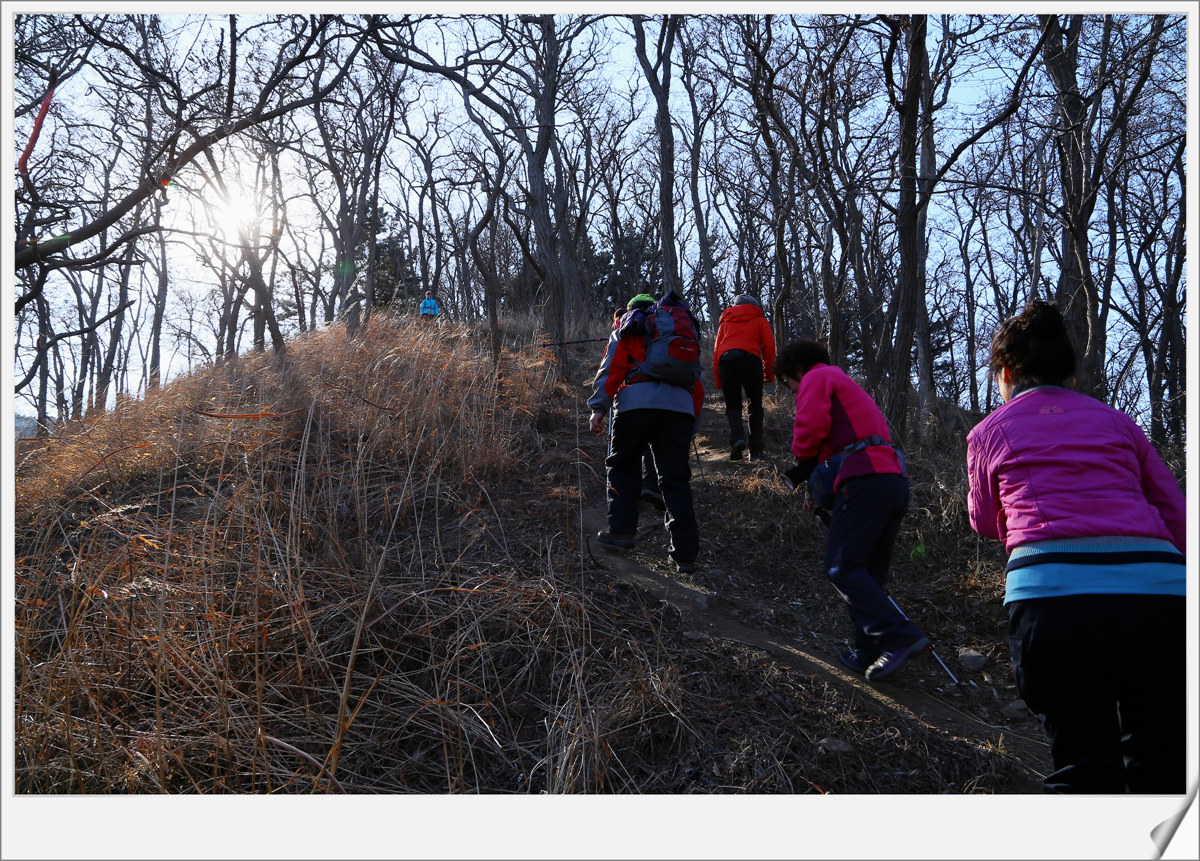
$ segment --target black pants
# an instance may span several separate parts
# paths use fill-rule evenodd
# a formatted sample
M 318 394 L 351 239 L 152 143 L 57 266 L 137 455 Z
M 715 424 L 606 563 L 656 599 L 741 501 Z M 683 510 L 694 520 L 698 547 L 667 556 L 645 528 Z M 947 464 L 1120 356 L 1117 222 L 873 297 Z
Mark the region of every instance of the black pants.
M 642 462 L 642 492 L 659 494 L 659 485 L 657 471 L 651 451 L 647 448 L 643 453 Z
M 648 493 L 659 494 L 659 485 L 657 473 L 652 453 L 647 445 L 642 456 L 642 493 Z M 609 431 L 610 443 L 609 454 L 611 454 L 612 420 L 610 415 L 609 424 Z
M 1050 743 L 1054 772 L 1043 780 L 1046 793 L 1123 793 L 1178 794 L 1186 792 L 1186 626 L 1184 597 L 1122 594 L 1066 596 L 1015 601 L 1008 605 L 1010 648 L 1020 694 L 1030 709 L 1038 715 Z
M 695 418 L 688 414 L 660 409 L 637 409 L 618 413 L 613 423 L 610 453 L 606 460 L 607 476 L 608 525 L 611 532 L 635 535 L 638 523 L 638 505 L 642 488 L 642 455 L 648 445 L 651 452 L 666 510 L 666 524 L 671 540 L 670 552 L 675 561 L 690 564 L 697 559 L 699 545 L 698 530 L 691 491 L 689 453 Z
M 740 440 L 747 440 L 751 455 L 759 454 L 764 450 L 763 429 L 763 364 L 759 357 L 745 351 L 735 349 L 726 351 L 719 357 L 722 390 L 730 433 L 730 446 Z M 749 436 L 746 435 L 742 414 L 742 393 L 745 393 L 749 423 Z
M 897 474 L 861 475 L 845 481 L 839 489 L 830 520 L 825 559 L 826 573 L 845 604 L 855 628 L 855 647 L 870 656 L 909 645 L 922 636 L 922 632 L 895 607 L 885 591 L 894 544 L 909 504 L 910 488 L 907 478 Z

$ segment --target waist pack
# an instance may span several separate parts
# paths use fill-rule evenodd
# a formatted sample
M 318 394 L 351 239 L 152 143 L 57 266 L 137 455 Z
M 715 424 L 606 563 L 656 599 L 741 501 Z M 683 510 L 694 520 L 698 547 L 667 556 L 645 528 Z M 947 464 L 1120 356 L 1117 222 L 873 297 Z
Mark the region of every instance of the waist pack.
M 902 475 L 907 475 L 905 455 L 901 450 L 877 435 L 866 438 L 852 443 L 814 468 L 808 479 L 808 486 L 810 498 L 815 507 L 825 509 L 832 509 L 836 499 L 834 487 L 838 473 L 845 459 L 852 454 L 873 446 L 884 445 L 894 449 L 899 459 Z
M 628 312 L 622 320 L 618 332 L 618 337 L 644 335 L 647 339 L 645 357 L 626 378 L 627 383 L 657 381 L 691 389 L 701 376 L 700 347 L 696 324 L 690 311 L 674 291 L 670 291 L 660 300 L 647 308 Z

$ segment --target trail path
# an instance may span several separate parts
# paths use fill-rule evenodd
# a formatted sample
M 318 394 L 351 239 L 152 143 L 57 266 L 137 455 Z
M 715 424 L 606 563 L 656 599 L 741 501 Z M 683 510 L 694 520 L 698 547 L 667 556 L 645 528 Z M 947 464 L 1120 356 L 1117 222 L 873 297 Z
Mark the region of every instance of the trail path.
M 905 683 L 901 672 L 897 682 L 869 682 L 840 668 L 831 654 L 816 654 L 792 638 L 747 624 L 723 611 L 719 596 L 643 566 L 623 552 L 598 544 L 593 536 L 606 527 L 603 497 L 591 500 L 584 509 L 583 526 L 593 558 L 608 576 L 639 588 L 678 609 L 692 631 L 759 650 L 803 674 L 815 676 L 904 714 L 907 718 L 959 737 L 1003 745 L 1021 765 L 1027 782 L 1013 790 L 1018 793 L 1041 793 L 1041 778 L 1048 770 L 1048 748 L 1034 719 L 1008 725 L 993 724 L 973 713 L 970 705 L 960 705 Z M 726 451 L 711 444 L 704 436 L 705 431 L 712 433 L 724 417 L 705 407 L 696 444 L 704 473 L 711 477 L 746 466 L 730 462 Z

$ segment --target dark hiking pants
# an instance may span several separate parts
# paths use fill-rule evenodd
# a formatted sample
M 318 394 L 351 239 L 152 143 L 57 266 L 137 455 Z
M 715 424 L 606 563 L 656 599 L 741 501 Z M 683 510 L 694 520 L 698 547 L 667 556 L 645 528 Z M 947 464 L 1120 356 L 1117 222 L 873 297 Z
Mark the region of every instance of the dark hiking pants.
M 1008 605 L 1010 648 L 1019 692 L 1030 710 L 1038 715 L 1050 743 L 1054 772 L 1043 780 L 1046 793 L 1118 794 L 1123 793 L 1180 794 L 1186 791 L 1186 637 L 1185 598 L 1178 596 L 1120 594 L 1116 595 L 1072 595 L 1014 601 Z
M 615 533 L 636 534 L 638 522 L 638 505 L 642 488 L 642 455 L 647 445 L 651 452 L 666 510 L 665 521 L 671 539 L 670 554 L 678 562 L 693 563 L 698 553 L 699 538 L 690 485 L 690 449 L 694 418 L 689 414 L 659 409 L 637 409 L 618 413 L 613 423 L 610 453 L 606 461 L 607 472 L 608 528 Z
M 657 472 L 654 463 L 653 456 L 648 446 L 643 452 L 642 459 L 642 493 L 659 494 L 659 488 Z M 610 443 L 609 452 L 611 455 L 612 424 L 613 418 L 610 413 L 608 424 Z
M 825 561 L 826 573 L 845 604 L 855 628 L 855 648 L 873 656 L 910 645 L 922 635 L 921 631 L 892 604 L 885 591 L 894 544 L 909 504 L 910 492 L 908 480 L 897 474 L 861 475 L 846 481 L 839 488 L 829 524 Z
M 763 364 L 759 357 L 743 350 L 733 349 L 721 354 L 719 361 L 725 409 L 730 431 L 730 446 L 740 440 L 747 440 L 751 456 L 764 451 L 763 426 Z M 744 391 L 749 421 L 749 436 L 747 437 L 742 414 L 742 397 Z

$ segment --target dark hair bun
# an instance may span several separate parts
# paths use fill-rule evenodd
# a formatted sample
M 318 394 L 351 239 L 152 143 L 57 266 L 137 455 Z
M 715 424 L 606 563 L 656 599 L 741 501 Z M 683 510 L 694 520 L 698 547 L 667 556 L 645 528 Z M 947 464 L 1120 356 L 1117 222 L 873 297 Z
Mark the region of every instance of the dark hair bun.
M 993 373 L 1003 368 L 1010 371 L 1015 382 L 1021 386 L 1036 385 L 1061 385 L 1074 374 L 1076 364 L 1075 353 L 1061 311 L 1053 303 L 1036 299 L 1029 302 L 1020 314 L 1002 323 L 993 339 L 989 364 Z
M 1026 328 L 1030 335 L 1039 338 L 1053 338 L 1066 333 L 1065 325 L 1060 311 L 1055 305 L 1043 300 L 1034 300 L 1028 303 L 1021 316 L 1026 321 Z

